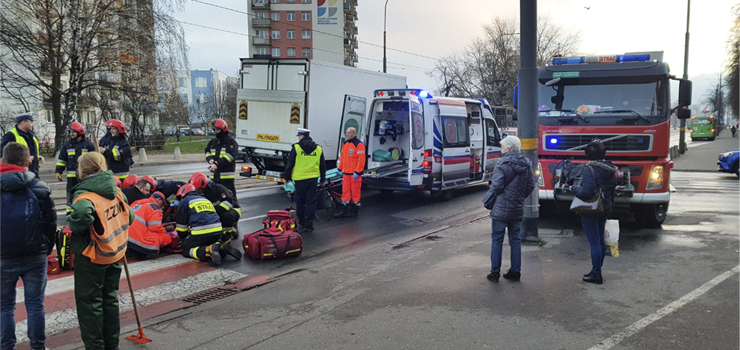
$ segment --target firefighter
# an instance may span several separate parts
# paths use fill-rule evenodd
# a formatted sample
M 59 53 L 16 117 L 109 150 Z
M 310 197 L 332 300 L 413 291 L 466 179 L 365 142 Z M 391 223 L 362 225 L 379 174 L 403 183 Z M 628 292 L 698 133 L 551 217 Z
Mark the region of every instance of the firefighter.
M 170 180 L 157 180 L 156 188 L 164 195 L 170 205 L 176 200 L 176 194 L 180 187 L 186 184 L 186 182 Z
M 317 180 L 320 178 L 323 185 L 326 178 L 326 170 L 324 157 L 322 147 L 314 142 L 310 136 L 310 130 L 302 128 L 298 128 L 298 134 L 299 142 L 294 144 L 289 155 L 284 177 L 288 181 L 294 181 L 295 187 L 294 195 L 296 203 L 296 211 L 298 222 L 301 227 L 301 232 L 308 233 L 314 231 L 313 222 L 315 212 L 318 192 L 317 191 Z
M 228 126 L 226 122 L 222 119 L 216 119 L 213 123 L 213 129 L 217 137 L 211 140 L 206 147 L 205 152 L 206 159 L 209 164 L 209 170 L 212 172 L 211 179 L 218 183 L 222 184 L 236 195 L 235 184 L 234 184 L 236 172 L 235 167 L 235 162 L 238 146 L 234 138 L 229 135 Z
M 142 199 L 132 203 L 131 208 L 135 216 L 135 220 L 129 229 L 128 247 L 130 253 L 135 256 L 146 258 L 156 258 L 160 252 L 160 248 L 173 249 L 179 245 L 179 239 L 176 234 L 168 232 L 162 224 L 163 209 L 169 207 L 165 196 L 160 192 L 155 192 L 150 198 Z
M 55 173 L 57 181 L 63 181 L 62 176 L 66 168 L 67 174 L 66 173 L 67 182 L 66 186 L 67 204 L 66 212 L 68 216 L 71 212 L 72 194 L 72 189 L 78 182 L 77 165 L 79 157 L 89 152 L 94 151 L 94 144 L 85 138 L 85 128 L 80 122 L 74 122 L 69 125 L 67 129 L 70 138 L 60 149 L 58 158 L 56 164 Z
M 122 184 L 122 188 L 127 188 L 136 186 L 136 184 L 139 180 L 139 176 L 135 174 L 131 174 L 123 180 Z
M 44 163 L 44 157 L 40 155 L 39 141 L 33 133 L 34 125 L 34 121 L 32 113 L 25 113 L 20 115 L 16 116 L 16 126 L 4 135 L 0 144 L 0 157 L 2 157 L 2 149 L 7 144 L 11 142 L 15 142 L 23 145 L 29 148 L 30 156 L 30 163 L 27 170 L 33 172 L 38 179 L 39 175 L 39 165 Z
M 129 169 L 134 163 L 130 145 L 126 137 L 126 128 L 124 123 L 119 120 L 111 119 L 106 124 L 106 128 L 109 132 L 99 141 L 99 152 L 105 156 L 108 168 L 113 172 L 114 176 L 124 181 L 129 175 Z
M 342 186 L 342 212 L 336 214 L 335 217 L 343 218 L 344 217 L 356 216 L 360 207 L 362 176 L 366 161 L 366 153 L 364 144 L 357 139 L 356 134 L 356 129 L 353 127 L 349 127 L 346 132 L 346 141 L 342 144 L 341 151 L 340 161 L 337 169 L 343 173 Z
M 242 214 L 240 207 L 237 200 L 227 188 L 221 184 L 210 181 L 206 175 L 202 173 L 195 173 L 190 179 L 189 183 L 195 187 L 199 194 L 203 195 L 207 199 L 212 202 L 220 218 L 222 226 L 224 229 L 224 238 L 222 242 L 223 247 L 228 247 L 227 243 L 232 239 L 238 238 L 237 227 L 238 221 Z
M 181 187 L 177 194 L 179 200 L 176 222 L 176 228 L 183 250 L 183 256 L 208 262 L 212 265 L 219 266 L 222 260 L 221 245 L 222 228 L 219 217 L 212 203 L 198 193 L 194 186 L 187 184 Z

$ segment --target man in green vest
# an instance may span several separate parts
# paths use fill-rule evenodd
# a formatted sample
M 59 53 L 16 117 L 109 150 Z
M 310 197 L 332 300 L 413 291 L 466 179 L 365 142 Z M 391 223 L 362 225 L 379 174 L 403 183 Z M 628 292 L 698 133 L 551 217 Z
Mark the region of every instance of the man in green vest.
M 5 134 L 0 145 L 0 157 L 2 157 L 2 150 L 9 142 L 15 142 L 28 147 L 30 154 L 30 163 L 27 169 L 32 172 L 38 177 L 39 175 L 39 165 L 44 163 L 44 157 L 40 155 L 40 151 L 38 139 L 33 135 L 33 115 L 30 113 L 25 113 L 20 115 L 16 116 L 16 127 Z
M 299 225 L 302 233 L 308 233 L 313 231 L 313 221 L 315 214 L 317 199 L 317 190 L 318 180 L 320 177 L 322 185 L 325 181 L 326 169 L 322 147 L 316 144 L 310 137 L 310 130 L 301 128 L 298 128 L 298 134 L 299 142 L 294 144 L 289 155 L 284 177 L 288 181 L 294 181 L 295 185 L 294 197 L 296 202 L 296 211 Z

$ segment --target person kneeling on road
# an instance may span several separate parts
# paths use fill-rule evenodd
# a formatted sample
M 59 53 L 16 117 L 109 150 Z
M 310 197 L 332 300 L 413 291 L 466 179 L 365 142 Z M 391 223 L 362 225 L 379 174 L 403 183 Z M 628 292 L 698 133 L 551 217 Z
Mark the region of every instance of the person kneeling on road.
M 198 193 L 194 186 L 188 184 L 181 187 L 177 194 L 179 202 L 176 220 L 176 228 L 183 250 L 183 256 L 208 262 L 216 266 L 220 265 L 222 259 L 220 242 L 223 230 L 217 213 L 212 203 Z
M 150 198 L 142 199 L 132 203 L 131 208 L 135 216 L 135 220 L 129 229 L 128 251 L 133 256 L 147 259 L 156 258 L 159 254 L 161 249 L 175 249 L 179 244 L 179 238 L 174 232 L 170 233 L 166 229 L 162 224 L 163 209 L 169 207 L 164 195 L 160 192 L 155 192 Z
M 130 205 L 136 201 L 149 198 L 152 192 L 155 191 L 157 183 L 151 176 L 142 176 L 136 183 L 135 187 L 126 187 L 122 189 L 122 191 L 126 197 L 128 205 Z
M 342 212 L 336 214 L 335 217 L 340 218 L 357 216 L 360 206 L 362 180 L 362 176 L 366 161 L 366 153 L 364 144 L 357 139 L 356 134 L 356 130 L 353 126 L 346 129 L 347 140 L 342 144 L 340 160 L 338 170 L 343 173 L 342 188 Z
M 238 238 L 237 227 L 238 222 L 242 214 L 240 207 L 236 198 L 227 187 L 214 181 L 209 180 L 205 174 L 201 173 L 195 173 L 190 179 L 190 184 L 194 186 L 199 193 L 212 202 L 220 218 L 222 226 L 224 230 L 224 239 L 222 243 Z

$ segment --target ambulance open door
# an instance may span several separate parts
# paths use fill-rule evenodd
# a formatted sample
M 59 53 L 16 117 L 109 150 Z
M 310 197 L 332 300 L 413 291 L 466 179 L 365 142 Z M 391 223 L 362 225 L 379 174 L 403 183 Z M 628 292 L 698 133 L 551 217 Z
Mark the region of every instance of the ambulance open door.
M 411 131 L 410 144 L 410 150 L 408 176 L 409 186 L 418 186 L 422 185 L 424 178 L 424 155 L 425 149 L 424 144 L 426 136 L 426 132 L 422 105 L 423 101 L 413 95 L 409 97 L 409 123 Z
M 339 141 L 337 149 L 337 165 L 339 165 L 342 145 L 346 139 L 346 130 L 350 127 L 354 127 L 357 132 L 357 138 L 367 145 L 367 132 L 365 116 L 366 114 L 366 105 L 367 103 L 365 98 L 351 95 L 345 95 L 342 116 L 339 133 Z

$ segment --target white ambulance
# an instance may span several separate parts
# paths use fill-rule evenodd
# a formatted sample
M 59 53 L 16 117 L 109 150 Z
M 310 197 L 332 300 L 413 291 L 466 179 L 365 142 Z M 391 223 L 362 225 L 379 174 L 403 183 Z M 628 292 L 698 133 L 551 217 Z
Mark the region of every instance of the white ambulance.
M 384 193 L 396 191 L 424 190 L 447 199 L 452 198 L 454 190 L 465 186 L 488 183 L 496 162 L 501 154 L 501 137 L 490 106 L 485 99 L 434 97 L 425 91 L 417 89 L 376 89 L 367 117 L 365 113 L 367 102 L 364 98 L 349 95 L 345 96 L 340 142 L 342 142 L 347 128 L 355 126 L 359 138 L 365 143 L 368 158 L 364 178 L 365 185 L 371 189 L 377 189 Z

